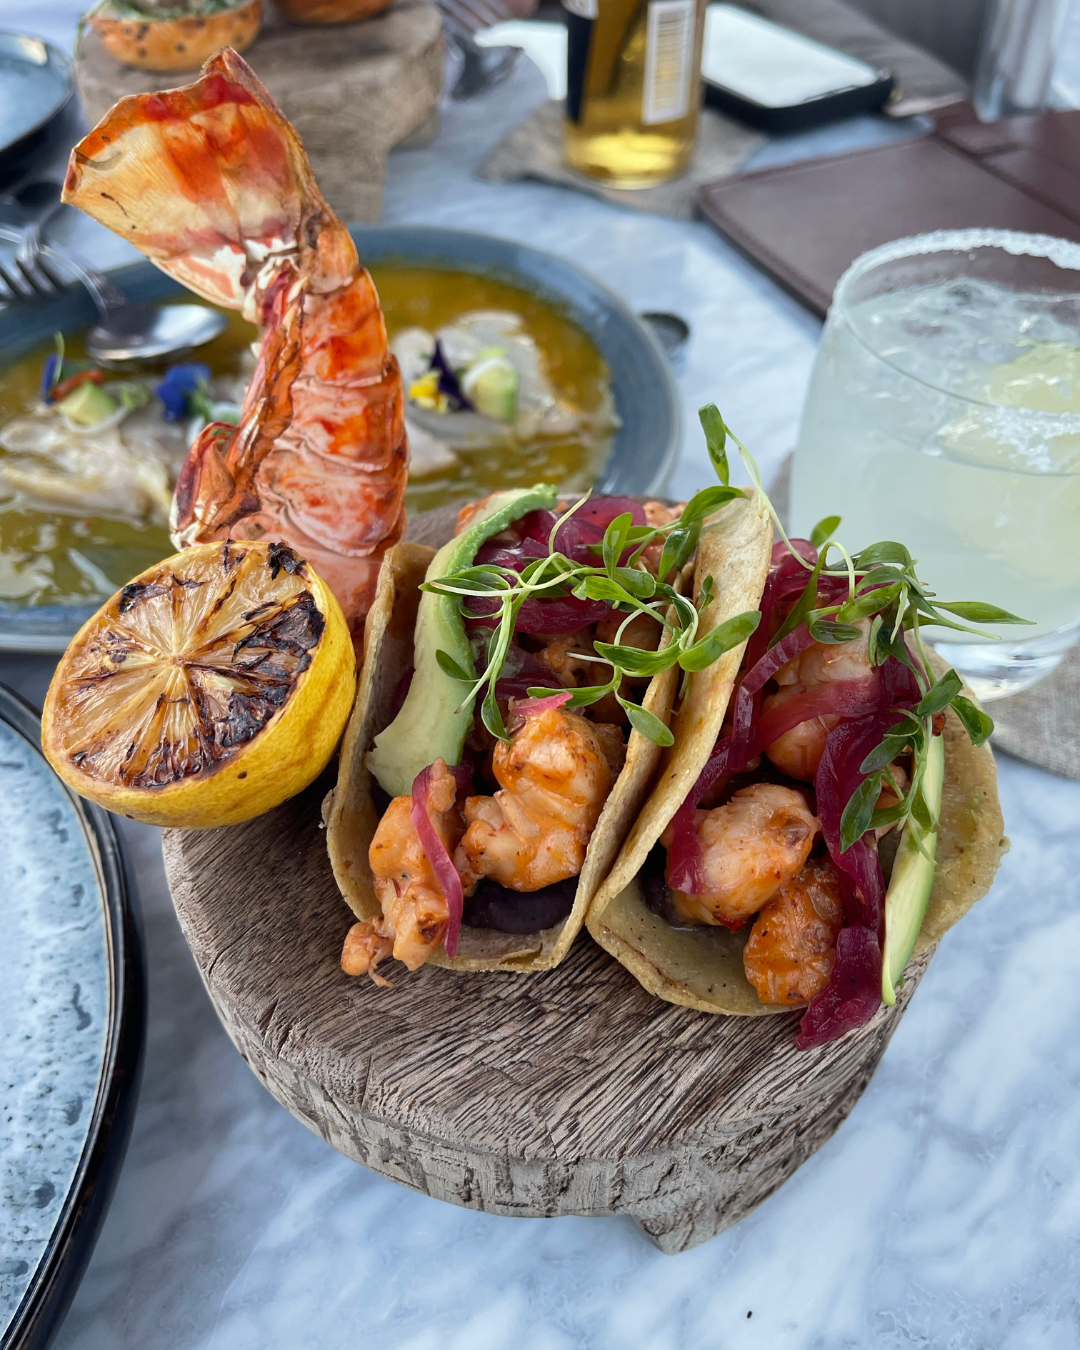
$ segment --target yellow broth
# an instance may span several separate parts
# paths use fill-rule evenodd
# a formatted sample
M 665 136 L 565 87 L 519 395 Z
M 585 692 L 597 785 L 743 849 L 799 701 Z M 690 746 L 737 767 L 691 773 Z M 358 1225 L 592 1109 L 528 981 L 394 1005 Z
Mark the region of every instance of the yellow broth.
M 28 507 L 16 497 L 0 501 L 0 601 L 23 606 L 97 603 L 133 577 L 174 551 L 166 527 L 140 520 L 95 514 L 79 515 Z M 0 426 L 26 411 L 38 397 L 44 364 L 53 347 L 51 343 L 0 372 Z M 258 335 L 256 329 L 236 314 L 228 314 L 229 328 L 188 359 L 204 362 L 215 376 L 238 373 L 242 353 Z M 80 337 L 65 338 L 66 356 L 74 361 L 86 358 L 85 348 Z M 149 366 L 143 373 L 164 374 L 165 366 Z
M 0 501 L 0 601 L 23 606 L 97 602 L 173 550 L 167 531 L 162 525 L 95 514 L 80 515 L 30 508 L 16 497 Z M 557 308 L 522 289 L 490 276 L 441 269 L 388 264 L 372 268 L 391 338 L 403 328 L 418 325 L 433 331 L 472 310 L 497 309 L 516 313 L 540 349 L 548 376 L 559 395 L 587 415 L 601 409 L 610 387 L 610 373 L 597 348 L 579 326 Z M 610 437 L 544 437 L 498 449 L 459 451 L 459 462 L 450 472 L 412 483 L 407 492 L 408 510 L 415 513 L 447 502 L 472 500 L 497 489 L 551 480 L 571 490 L 588 488 L 600 475 L 610 447 Z M 0 426 L 28 409 L 37 397 L 49 345 L 0 372 Z M 237 373 L 241 353 L 257 336 L 257 330 L 232 313 L 226 332 L 188 359 L 204 362 L 216 376 Z M 74 360 L 86 356 L 80 338 L 67 340 L 67 355 Z
M 385 264 L 370 268 L 380 297 L 390 338 L 406 327 L 419 326 L 433 331 L 472 310 L 507 310 L 521 316 L 525 330 L 539 346 L 548 377 L 559 395 L 587 414 L 601 409 L 610 387 L 610 373 L 598 349 L 578 325 L 555 306 L 518 287 L 489 276 L 445 269 Z M 483 451 L 459 451 L 459 463 L 447 474 L 410 483 L 407 498 L 409 511 L 421 511 L 452 501 L 470 501 L 498 489 L 532 485 L 538 481 L 555 482 L 570 490 L 590 487 L 602 471 L 610 446 L 611 436 L 591 445 L 576 436 L 564 438 L 537 438 L 524 444 Z

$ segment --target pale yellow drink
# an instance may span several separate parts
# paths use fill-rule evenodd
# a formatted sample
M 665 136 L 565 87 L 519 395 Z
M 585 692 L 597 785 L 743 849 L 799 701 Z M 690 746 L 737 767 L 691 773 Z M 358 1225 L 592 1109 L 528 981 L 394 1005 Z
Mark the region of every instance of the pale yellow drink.
M 571 42 L 581 40 L 587 53 L 576 90 L 572 88 L 565 128 L 565 156 L 570 167 L 623 188 L 648 187 L 679 175 L 687 166 L 694 148 L 701 95 L 700 66 L 705 4 L 700 0 L 563 0 L 571 14 L 590 23 L 588 36 L 571 32 Z
M 1080 630 L 1080 306 L 1049 304 L 1044 294 L 1018 294 L 987 281 L 949 280 L 899 290 L 834 309 L 826 326 L 801 427 L 793 485 L 792 526 L 806 535 L 817 520 L 836 513 L 844 517 L 839 536 L 851 550 L 884 538 L 903 541 L 918 560 L 918 573 L 942 600 L 984 600 L 1035 621 L 1033 628 L 999 627 L 1003 646 L 1022 642 L 1037 654 L 1058 656 Z M 949 658 L 975 678 L 998 658 L 955 647 L 981 640 L 935 629 L 929 635 L 950 642 Z M 985 695 L 1010 691 L 985 686 Z

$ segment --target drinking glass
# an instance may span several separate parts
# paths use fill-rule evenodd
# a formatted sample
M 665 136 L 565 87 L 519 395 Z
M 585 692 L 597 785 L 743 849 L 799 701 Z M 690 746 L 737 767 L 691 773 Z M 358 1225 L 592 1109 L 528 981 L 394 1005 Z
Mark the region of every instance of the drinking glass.
M 1037 111 L 1048 106 L 1056 61 L 1061 54 L 1063 36 L 1070 21 L 1074 0 L 992 0 L 985 17 L 976 70 L 973 100 L 980 117 L 987 122 L 1018 113 Z
M 940 231 L 884 245 L 860 257 L 839 281 L 828 316 L 802 420 L 792 487 L 792 524 L 797 534 L 808 535 L 816 521 L 838 513 L 844 518 L 839 536 L 852 551 L 883 538 L 903 542 L 917 560 L 919 577 L 942 600 L 984 600 L 1034 622 L 1032 626 L 988 626 L 998 641 L 931 627 L 926 635 L 984 701 L 1020 691 L 1049 673 L 1080 638 L 1080 245 L 1049 237 L 994 230 Z

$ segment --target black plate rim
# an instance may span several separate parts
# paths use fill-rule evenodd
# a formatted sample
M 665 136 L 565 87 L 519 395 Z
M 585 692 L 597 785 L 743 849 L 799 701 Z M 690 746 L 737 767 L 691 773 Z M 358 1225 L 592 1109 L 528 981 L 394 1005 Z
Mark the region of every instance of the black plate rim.
M 0 145 L 0 156 L 6 157 L 17 153 L 21 147 L 42 131 L 69 106 L 75 94 L 75 83 L 72 61 L 67 55 L 46 39 L 33 34 L 10 29 L 0 29 L 0 40 L 7 38 L 26 39 L 41 43 L 47 50 L 50 62 L 58 66 L 64 75 L 65 93 L 63 98 L 33 126 L 23 132 L 15 139 Z
M 127 861 L 114 826 L 106 811 L 80 799 L 62 784 L 77 814 L 96 865 L 105 899 L 106 935 L 109 949 L 110 1003 L 107 1048 L 92 1119 L 80 1161 L 47 1249 L 0 1344 L 0 1350 L 45 1350 L 67 1311 L 91 1255 L 114 1188 L 129 1139 L 141 1077 L 145 1037 L 145 982 L 141 935 Z M 41 754 L 40 719 L 34 709 L 4 684 L 0 683 L 0 716 Z

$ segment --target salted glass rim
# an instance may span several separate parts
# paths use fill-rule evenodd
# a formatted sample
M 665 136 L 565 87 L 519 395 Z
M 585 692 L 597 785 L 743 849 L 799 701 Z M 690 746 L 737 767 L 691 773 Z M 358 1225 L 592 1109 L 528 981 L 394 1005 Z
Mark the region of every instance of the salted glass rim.
M 868 272 L 881 265 L 907 257 L 944 252 L 970 252 L 978 248 L 996 248 L 1009 255 L 1046 258 L 1061 269 L 1080 272 L 1080 244 L 1051 235 L 989 228 L 968 228 L 935 231 L 891 241 L 861 254 L 844 271 L 836 285 L 829 313 L 836 312 L 862 347 L 874 358 L 907 379 L 960 402 L 1042 419 L 1052 418 L 1057 422 L 1080 424 L 1080 413 L 1052 413 L 1037 409 L 1007 408 L 946 387 L 914 374 L 869 344 L 852 320 L 851 309 L 846 292 Z M 1076 294 L 1080 298 L 1079 283 Z

